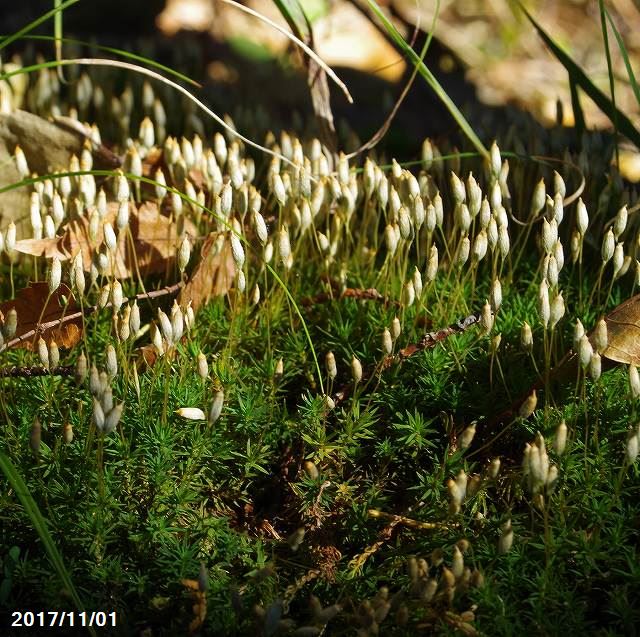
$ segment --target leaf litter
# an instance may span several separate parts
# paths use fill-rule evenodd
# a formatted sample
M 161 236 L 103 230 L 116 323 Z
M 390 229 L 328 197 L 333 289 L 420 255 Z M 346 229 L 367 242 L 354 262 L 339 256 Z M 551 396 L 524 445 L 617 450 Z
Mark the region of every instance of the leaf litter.
M 174 260 L 182 237 L 177 222 L 162 214 L 154 202 L 145 202 L 138 208 L 130 202 L 129 225 L 133 245 L 127 240 L 127 232 L 119 233 L 116 251 L 107 268 L 106 275 L 113 275 L 120 279 L 126 279 L 135 276 L 138 270 L 143 275 L 164 272 L 169 262 Z M 95 240 L 91 240 L 89 229 L 89 216 L 76 217 L 64 226 L 62 235 L 58 237 L 39 239 L 23 239 L 16 243 L 15 249 L 21 253 L 50 258 L 56 257 L 62 261 L 74 258 L 76 254 L 81 253 L 84 271 L 90 271 L 93 255 L 103 241 L 103 227 L 105 222 L 114 223 L 118 212 L 118 204 L 110 201 L 105 215 L 101 220 Z M 193 236 L 197 234 L 195 226 L 190 220 L 183 219 L 183 231 Z
M 32 282 L 28 287 L 19 291 L 15 299 L 0 304 L 0 313 L 6 316 L 11 309 L 15 309 L 18 317 L 16 332 L 11 342 L 12 347 L 32 350 L 36 348 L 38 338 L 41 337 L 49 344 L 53 339 L 60 348 L 71 348 L 77 344 L 82 334 L 82 319 L 80 315 L 76 318 L 60 323 L 61 319 L 66 315 L 76 314 L 80 310 L 68 286 L 61 284 L 50 296 L 48 283 L 44 282 Z M 21 339 L 33 331 L 33 337 Z

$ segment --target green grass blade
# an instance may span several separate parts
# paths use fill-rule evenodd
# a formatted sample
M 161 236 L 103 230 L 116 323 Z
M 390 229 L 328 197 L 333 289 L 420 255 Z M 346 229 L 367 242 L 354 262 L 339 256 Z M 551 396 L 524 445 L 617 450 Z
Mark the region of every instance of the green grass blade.
M 609 118 L 613 122 L 617 117 L 618 130 L 636 145 L 640 147 L 640 133 L 627 116 L 614 106 L 609 98 L 599 89 L 593 83 L 586 74 L 554 41 L 528 11 L 519 0 L 516 2 L 545 43 L 551 50 L 554 55 L 565 68 L 572 79 Z
M 22 477 L 6 454 L 0 452 L 0 468 L 11 485 L 29 517 L 43 545 L 51 563 L 62 583 L 69 593 L 78 611 L 84 611 L 84 606 L 73 584 L 62 557 L 57 548 L 50 533 L 46 522 Z M 96 634 L 92 627 L 88 629 L 92 635 Z
M 58 61 L 62 59 L 62 48 L 63 26 L 63 12 L 60 10 L 61 0 L 54 0 L 54 7 L 57 11 L 54 16 L 54 36 L 55 56 Z M 58 67 L 58 73 L 60 78 L 63 79 L 62 67 Z
M 284 292 L 298 317 L 299 318 L 313 357 L 320 387 L 321 392 L 324 396 L 325 391 L 324 389 L 323 378 L 315 348 L 309 332 L 307 324 L 299 308 L 299 307 L 286 284 L 276 272 L 274 268 L 266 263 L 266 267 L 273 276 L 278 284 Z
M 62 11 L 76 3 L 80 0 L 66 0 L 55 7 L 50 11 L 44 14 L 13 34 L 5 37 L 0 42 L 0 50 L 4 49 L 8 45 L 17 40 L 37 27 L 41 24 Z
M 148 68 L 125 61 L 109 59 L 83 58 L 56 60 L 17 69 L 13 71 L 0 73 L 0 81 L 5 80 L 12 76 L 37 71 L 43 68 L 54 68 L 60 66 L 76 65 L 99 66 L 122 68 L 150 77 L 171 87 L 176 91 L 182 94 L 226 130 L 246 144 L 268 155 L 279 158 L 283 162 L 293 166 L 293 162 L 283 155 L 261 145 L 241 134 L 226 123 L 224 119 L 211 110 L 200 100 L 182 86 Z
M 384 13 L 375 0 L 367 0 L 371 9 L 380 20 L 388 34 L 394 41 L 400 49 L 409 59 L 447 109 L 467 137 L 482 156 L 488 157 L 489 153 L 461 112 L 417 53 L 413 50 Z
M 616 164 L 619 164 L 619 150 L 617 141 L 618 135 L 618 120 L 617 116 L 618 110 L 616 106 L 615 91 L 615 82 L 610 50 L 608 34 L 605 13 L 605 9 L 603 0 L 598 0 L 601 25 L 605 50 L 611 98 L 613 109 L 613 123 L 616 136 L 616 142 L 615 146 L 616 156 Z
M 281 14 L 296 37 L 303 41 L 307 33 L 306 32 L 302 25 L 302 20 L 300 20 L 300 16 L 295 16 L 293 6 L 292 8 L 287 0 L 272 0 Z M 296 7 L 300 10 L 300 6 Z
M 121 49 L 73 38 L 60 37 L 60 42 L 63 43 L 85 46 L 133 60 L 133 61 L 146 64 L 175 77 L 198 88 L 203 87 L 200 83 L 181 73 L 152 59 Z M 27 35 L 22 38 L 27 40 L 54 41 L 55 37 L 44 35 Z M 61 60 L 56 60 L 56 63 L 60 64 Z
M 614 23 L 608 10 L 604 6 L 604 11 L 615 37 L 622 57 L 625 65 L 630 84 L 634 93 L 635 99 L 640 106 L 640 88 L 638 84 L 630 62 L 627 50 L 623 40 L 619 32 Z

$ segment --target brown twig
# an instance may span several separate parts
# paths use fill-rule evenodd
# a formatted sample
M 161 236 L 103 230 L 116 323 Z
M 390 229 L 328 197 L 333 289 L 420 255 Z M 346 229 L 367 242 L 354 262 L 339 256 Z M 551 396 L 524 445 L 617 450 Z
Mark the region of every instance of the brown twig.
M 45 376 L 49 375 L 54 376 L 73 376 L 75 373 L 75 366 L 71 365 L 67 366 L 60 366 L 49 368 L 38 366 L 16 366 L 0 368 L 0 378 L 29 378 Z
M 374 147 L 384 138 L 411 88 L 419 70 L 416 64 L 408 80 L 387 117 L 379 128 L 368 141 L 363 144 L 356 150 L 346 156 L 350 159 Z M 354 0 L 350 0 L 350 3 L 372 23 L 389 43 L 395 48 L 395 44 L 387 32 L 378 22 L 371 13 L 367 12 L 359 3 Z M 420 30 L 418 21 L 413 28 L 413 33 L 409 45 L 413 49 Z M 398 58 L 397 62 L 387 65 L 388 66 L 402 62 L 402 58 Z M 426 48 L 421 55 L 421 58 L 427 53 Z
M 96 305 L 88 307 L 84 311 L 80 311 L 65 315 L 55 320 L 40 324 L 35 328 L 19 336 L 17 336 L 0 347 L 0 352 L 13 347 L 25 341 L 32 339 L 38 334 L 55 327 L 60 326 L 68 322 L 79 319 L 83 316 L 88 316 L 102 309 L 112 307 L 112 303 L 109 302 L 103 306 Z M 142 293 L 130 298 L 125 297 L 122 302 L 127 302 L 130 300 L 140 300 L 157 298 L 163 296 L 175 294 L 183 287 L 184 283 L 179 281 L 179 283 L 156 290 Z
M 377 509 L 368 509 L 368 516 L 372 518 L 376 518 L 388 520 L 412 529 L 421 530 L 431 530 L 448 529 L 452 526 L 444 523 L 428 522 L 424 522 L 412 519 L 405 516 L 388 513 Z
M 326 292 L 320 293 L 311 297 L 306 297 L 301 300 L 300 304 L 305 307 L 309 307 L 318 304 L 327 302 L 338 299 L 347 298 L 353 298 L 357 300 L 373 300 L 387 303 L 388 299 L 380 293 L 377 289 L 373 288 L 362 289 L 358 288 L 347 288 L 341 292 L 337 292 L 336 287 L 332 281 L 332 287 L 336 293 Z
M 361 383 L 365 383 L 377 369 L 381 371 L 386 370 L 394 364 L 399 364 L 416 353 L 434 347 L 448 338 L 453 335 L 462 333 L 480 321 L 480 314 L 472 314 L 457 322 L 445 328 L 432 332 L 426 333 L 417 343 L 411 344 L 401 350 L 395 355 L 389 355 L 384 358 L 379 368 L 367 372 L 363 376 Z M 349 383 L 344 385 L 334 394 L 333 399 L 336 404 L 344 401 L 350 394 L 353 388 L 353 383 Z
M 388 356 L 383 363 L 383 369 L 385 369 L 395 362 L 400 362 L 405 359 L 420 351 L 431 348 L 453 335 L 462 333 L 480 321 L 480 314 L 472 314 L 457 322 L 445 328 L 432 332 L 426 333 L 418 343 L 411 344 L 400 351 L 397 356 Z

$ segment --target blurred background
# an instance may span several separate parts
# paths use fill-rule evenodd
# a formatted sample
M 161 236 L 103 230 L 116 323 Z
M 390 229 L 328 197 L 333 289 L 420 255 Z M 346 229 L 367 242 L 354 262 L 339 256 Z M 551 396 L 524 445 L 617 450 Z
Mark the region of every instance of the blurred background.
M 243 123 L 245 111 L 260 112 L 258 129 L 298 129 L 313 116 L 302 57 L 280 32 L 222 0 L 84 0 L 64 12 L 64 35 L 129 49 L 168 64 L 203 84 L 207 101 L 219 112 L 232 114 L 237 125 Z M 513 2 L 506 0 L 441 0 L 435 27 L 435 37 L 426 60 L 449 94 L 480 133 L 495 136 L 494 130 L 527 115 L 546 127 L 558 123 L 571 128 L 573 120 L 567 73 L 550 53 Z M 338 131 L 351 130 L 359 140 L 368 138 L 382 123 L 405 86 L 411 71 L 368 9 L 366 0 L 299 0 L 313 28 L 315 49 L 347 84 L 356 102 L 352 105 L 331 85 L 332 105 Z M 538 0 L 526 4 L 540 23 L 606 94 L 610 90 L 597 0 L 568 0 L 561 2 Z M 410 150 L 426 136 L 441 138 L 455 134 L 455 125 L 419 76 L 386 139 L 390 152 Z M 437 3 L 430 0 L 381 0 L 381 4 L 403 35 L 418 51 L 434 20 Z M 637 0 L 607 0 L 607 6 L 627 46 L 633 68 L 639 69 L 640 13 Z M 32 0 L 19 6 L 3 0 L 0 21 L 1 33 L 12 33 L 51 8 L 51 0 Z M 618 80 L 616 103 L 637 125 L 640 116 L 615 40 L 610 33 L 613 66 Z M 584 95 L 581 101 L 589 128 L 611 129 L 611 122 Z M 272 0 L 245 0 L 244 4 L 286 28 L 286 23 Z M 32 44 L 48 57 L 53 57 L 52 45 Z M 52 34 L 51 20 L 37 32 Z M 12 51 L 24 51 L 25 43 L 18 43 Z M 64 56 L 75 53 L 66 47 Z

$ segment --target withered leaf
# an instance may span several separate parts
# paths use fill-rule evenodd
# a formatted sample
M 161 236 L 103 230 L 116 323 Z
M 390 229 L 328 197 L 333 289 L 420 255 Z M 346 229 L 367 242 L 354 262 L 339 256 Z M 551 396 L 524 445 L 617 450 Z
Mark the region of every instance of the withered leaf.
M 230 243 L 221 233 L 213 232 L 207 238 L 202 247 L 200 260 L 187 283 L 182 290 L 180 296 L 180 302 L 183 306 L 190 302 L 195 310 L 212 298 L 226 294 L 230 289 L 236 273 L 236 267 L 233 258 Z
M 197 580 L 186 579 L 182 579 L 181 582 L 182 585 L 187 588 L 195 591 L 199 590 L 199 584 Z
M 619 305 L 604 318 L 607 325 L 608 345 L 603 353 L 603 357 L 615 362 L 640 366 L 640 293 Z
M 56 257 L 62 261 L 70 258 L 66 253 L 62 251 L 61 238 L 28 239 L 20 240 L 16 242 L 15 248 L 18 252 L 35 256 L 43 256 L 49 259 Z
M 148 152 L 143 161 L 143 169 L 142 173 L 144 177 L 155 179 L 155 174 L 158 168 L 164 168 L 163 163 L 163 151 L 159 148 L 153 148 Z
M 158 358 L 158 354 L 154 346 L 150 343 L 143 346 L 138 349 L 138 357 L 137 362 L 138 368 L 138 372 L 141 372 L 148 368 L 152 368 L 155 364 Z
M 117 251 L 108 272 L 122 279 L 129 278 L 135 275 L 139 269 L 141 276 L 166 270 L 167 263 L 175 258 L 177 248 L 181 239 L 176 223 L 160 213 L 156 204 L 152 202 L 145 202 L 138 209 L 130 203 L 129 227 L 133 241 L 133 248 L 125 232 L 119 233 Z M 107 222 L 114 224 L 119 204 L 111 202 L 97 233 L 96 241 L 92 242 L 89 235 L 89 219 L 85 216 L 71 220 L 64 227 L 62 236 L 49 239 L 33 239 L 17 241 L 16 250 L 23 253 L 50 258 L 55 256 L 62 260 L 70 259 L 80 252 L 85 270 L 89 271 L 93 254 L 97 246 L 102 242 L 103 234 L 102 223 Z M 195 236 L 196 232 L 195 226 L 189 221 L 184 220 L 184 231 Z
M 40 336 L 49 343 L 54 339 L 60 348 L 71 348 L 80 340 L 82 331 L 82 320 L 80 316 L 60 324 L 49 327 L 23 340 L 17 340 L 35 330 L 39 325 L 43 325 L 77 313 L 79 308 L 74 299 L 71 291 L 65 284 L 61 284 L 55 292 L 49 298 L 49 290 L 47 282 L 36 282 L 19 291 L 15 299 L 0 304 L 0 312 L 6 316 L 10 309 L 15 308 L 18 320 L 14 347 L 34 349 Z

